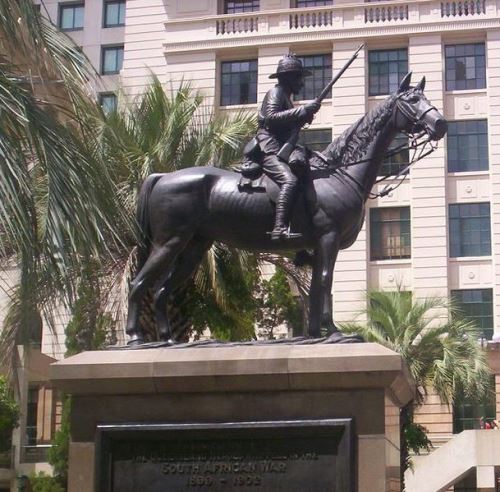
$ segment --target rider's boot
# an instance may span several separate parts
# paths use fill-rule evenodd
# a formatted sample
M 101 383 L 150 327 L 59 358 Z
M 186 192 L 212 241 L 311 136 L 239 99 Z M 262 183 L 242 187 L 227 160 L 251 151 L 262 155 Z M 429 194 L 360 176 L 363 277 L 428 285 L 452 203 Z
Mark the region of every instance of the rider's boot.
M 278 240 L 284 237 L 299 237 L 301 234 L 290 234 L 287 227 L 290 209 L 295 190 L 295 187 L 291 185 L 285 184 L 281 189 L 276 205 L 275 225 L 271 233 L 271 240 Z

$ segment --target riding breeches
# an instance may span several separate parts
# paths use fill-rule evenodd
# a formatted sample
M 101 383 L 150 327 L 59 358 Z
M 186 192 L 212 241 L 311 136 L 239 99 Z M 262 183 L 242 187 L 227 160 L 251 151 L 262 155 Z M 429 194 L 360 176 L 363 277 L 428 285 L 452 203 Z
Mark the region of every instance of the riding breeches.
M 295 188 L 297 184 L 298 179 L 287 164 L 280 160 L 276 155 L 266 154 L 263 159 L 262 164 L 265 173 L 275 182 L 281 187 L 279 188 L 288 187 Z
M 288 165 L 280 160 L 276 155 L 266 154 L 263 159 L 262 164 L 265 173 L 275 182 L 280 186 L 280 192 L 276 204 L 276 215 L 275 228 L 286 228 L 288 221 L 289 214 L 297 186 L 298 180 Z

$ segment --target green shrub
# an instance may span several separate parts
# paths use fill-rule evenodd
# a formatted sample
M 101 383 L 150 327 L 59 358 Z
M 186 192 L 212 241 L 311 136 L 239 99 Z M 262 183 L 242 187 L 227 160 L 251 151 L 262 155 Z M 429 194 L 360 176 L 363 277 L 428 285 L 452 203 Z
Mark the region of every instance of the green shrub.
M 63 404 L 60 429 L 55 433 L 51 448 L 48 451 L 48 462 L 53 466 L 54 474 L 57 477 L 58 483 L 67 484 L 68 463 L 69 453 L 70 429 L 71 397 L 66 395 Z
M 43 472 L 39 472 L 37 475 L 33 474 L 29 476 L 30 485 L 32 492 L 66 492 L 65 488 L 64 488 L 56 477 L 53 477 Z
M 11 447 L 12 430 L 17 427 L 19 418 L 19 408 L 9 388 L 6 378 L 0 375 L 0 452 L 8 451 Z

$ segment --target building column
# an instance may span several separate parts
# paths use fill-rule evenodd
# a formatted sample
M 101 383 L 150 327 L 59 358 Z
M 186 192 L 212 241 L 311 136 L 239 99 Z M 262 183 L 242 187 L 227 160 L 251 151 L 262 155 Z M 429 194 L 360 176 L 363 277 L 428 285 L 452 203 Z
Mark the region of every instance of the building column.
M 153 72 L 164 82 L 168 80 L 163 43 L 167 36 L 164 23 L 168 20 L 166 3 L 162 0 L 128 0 L 126 10 L 127 24 L 124 41 L 125 47 L 124 61 L 121 76 L 124 91 L 130 98 L 142 92 Z
M 492 244 L 492 259 L 494 267 L 493 292 L 494 333 L 499 333 L 500 321 L 500 290 L 498 286 L 500 282 L 500 258 L 498 254 L 500 250 L 500 201 L 499 197 L 500 193 L 500 31 L 496 30 L 487 32 L 486 50 L 487 54 L 487 76 L 488 126 L 489 163 L 491 182 L 491 202 L 490 206 L 492 234 L 491 240 Z
M 495 374 L 495 386 L 496 406 L 496 419 L 500 421 L 500 374 Z
M 478 466 L 476 469 L 476 488 L 477 492 L 495 492 L 495 466 Z
M 353 321 L 353 313 L 357 313 L 366 307 L 366 292 L 368 288 L 368 250 L 366 228 L 366 222 L 355 243 L 349 248 L 340 252 L 335 270 L 333 286 L 334 314 L 334 320 L 343 322 Z M 367 108 L 366 103 L 365 50 L 362 50 L 357 58 L 337 82 L 332 91 L 333 102 L 332 106 L 333 132 L 334 139 L 366 113 Z M 347 61 L 360 44 L 359 40 L 335 43 L 333 47 L 333 73 L 339 70 Z
M 193 53 L 169 54 L 167 57 L 167 74 L 165 79 L 167 92 L 171 86 L 176 91 L 182 84 L 187 85 L 200 92 L 206 98 L 204 102 L 208 107 L 212 104 L 217 106 L 220 95 L 220 75 L 217 69 L 217 60 L 215 51 L 208 52 Z
M 410 173 L 411 198 L 412 258 L 412 288 L 415 298 L 422 299 L 433 296 L 449 298 L 447 224 L 447 190 L 446 186 L 447 170 L 445 152 L 445 139 L 438 143 L 437 150 L 413 166 Z M 416 85 L 422 77 L 426 77 L 425 93 L 430 102 L 444 115 L 442 39 L 440 35 L 410 37 L 408 50 L 410 69 L 413 73 L 412 78 L 412 85 Z M 436 441 L 450 435 L 453 430 L 453 418 L 451 410 L 441 402 L 438 396 L 432 390 L 426 399 L 426 405 L 418 409 L 415 416 L 415 421 L 429 429 L 431 438 Z M 435 312 L 443 321 L 449 316 L 446 308 Z
M 416 298 L 425 298 L 431 296 L 448 297 L 447 201 L 446 196 L 446 177 L 445 142 L 441 140 L 436 151 L 412 167 L 410 176 L 411 188 L 412 253 L 413 275 L 413 290 Z M 442 41 L 440 35 L 409 37 L 409 55 L 410 69 L 413 73 L 412 84 L 415 85 L 424 75 L 426 78 L 425 93 L 429 100 L 439 111 L 443 112 L 443 80 Z M 443 312 L 443 316 L 447 317 L 447 312 Z

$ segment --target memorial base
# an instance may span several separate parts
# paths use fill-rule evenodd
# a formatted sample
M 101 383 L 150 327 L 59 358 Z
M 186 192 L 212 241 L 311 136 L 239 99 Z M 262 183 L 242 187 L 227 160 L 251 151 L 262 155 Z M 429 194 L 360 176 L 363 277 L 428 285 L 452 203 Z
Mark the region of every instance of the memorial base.
M 413 397 L 413 388 L 399 355 L 379 345 L 366 343 L 349 345 L 277 345 L 86 352 L 53 364 L 51 377 L 55 386 L 72 395 L 71 436 L 69 464 L 69 492 L 100 492 L 209 490 L 214 491 L 244 490 L 331 491 L 399 491 L 399 409 Z

